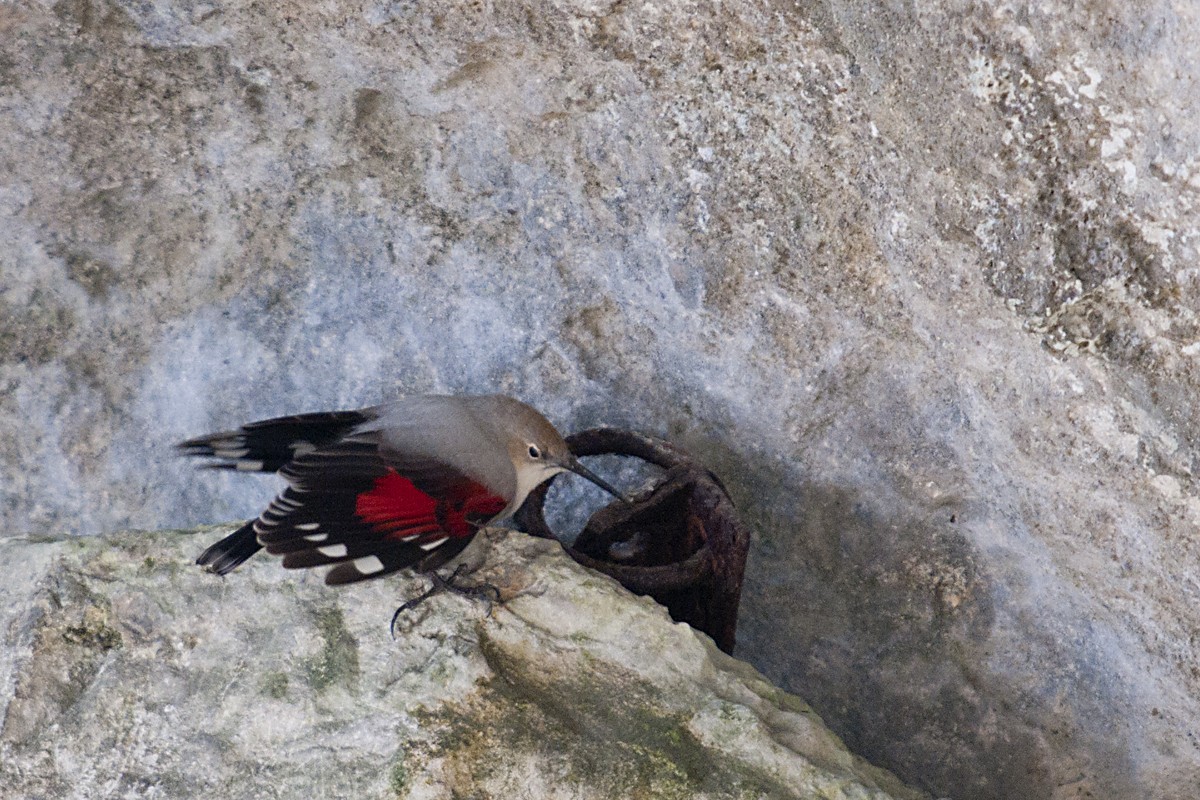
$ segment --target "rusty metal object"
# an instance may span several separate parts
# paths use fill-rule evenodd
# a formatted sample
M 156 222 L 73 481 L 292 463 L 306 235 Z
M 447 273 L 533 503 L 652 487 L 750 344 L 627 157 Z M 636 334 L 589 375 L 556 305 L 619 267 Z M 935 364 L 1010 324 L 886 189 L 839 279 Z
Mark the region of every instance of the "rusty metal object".
M 566 438 L 576 456 L 615 454 L 642 459 L 663 468 L 665 473 L 651 490 L 634 498 L 631 506 L 617 500 L 594 513 L 572 547 L 563 544 L 568 554 L 580 564 L 611 576 L 635 593 L 649 595 L 668 609 L 673 619 L 687 623 L 711 636 L 722 651 L 733 653 L 738 607 L 749 540 L 748 533 L 737 520 L 733 505 L 719 479 L 685 451 L 659 438 L 620 429 L 601 428 L 584 431 Z M 524 531 L 536 536 L 558 539 L 545 523 L 543 508 L 549 484 L 543 485 L 531 493 L 515 519 Z

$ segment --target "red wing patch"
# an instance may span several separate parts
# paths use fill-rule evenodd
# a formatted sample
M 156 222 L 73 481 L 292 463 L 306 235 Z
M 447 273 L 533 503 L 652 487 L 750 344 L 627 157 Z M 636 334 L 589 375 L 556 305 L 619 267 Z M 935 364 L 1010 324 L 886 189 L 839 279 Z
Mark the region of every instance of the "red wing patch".
M 376 479 L 372 488 L 356 497 L 355 513 L 373 529 L 388 538 L 405 538 L 442 533 L 454 537 L 465 537 L 474 533 L 477 525 L 494 518 L 508 503 L 477 482 L 466 479 L 448 486 L 446 496 L 436 499 L 418 488 L 412 481 L 390 469 L 388 474 Z

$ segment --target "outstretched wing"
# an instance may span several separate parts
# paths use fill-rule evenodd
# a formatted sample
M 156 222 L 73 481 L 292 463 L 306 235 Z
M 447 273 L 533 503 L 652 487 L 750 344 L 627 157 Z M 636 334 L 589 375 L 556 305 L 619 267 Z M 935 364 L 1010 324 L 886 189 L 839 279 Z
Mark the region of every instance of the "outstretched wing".
M 296 455 L 332 444 L 351 432 L 356 427 L 374 418 L 375 408 L 352 411 L 320 412 L 286 416 L 250 423 L 235 430 L 211 434 L 182 442 L 177 447 L 184 455 L 215 459 L 205 468 L 257 472 L 275 472 L 294 459 Z
M 426 456 L 385 457 L 372 437 L 350 437 L 332 445 L 297 456 L 279 471 L 290 483 L 253 524 L 257 541 L 271 553 L 283 555 L 283 566 L 293 568 L 336 565 L 326 576 L 326 583 L 338 584 L 378 577 L 406 567 L 429 570 L 445 562 L 468 544 L 478 527 L 505 510 L 508 500 L 446 463 Z

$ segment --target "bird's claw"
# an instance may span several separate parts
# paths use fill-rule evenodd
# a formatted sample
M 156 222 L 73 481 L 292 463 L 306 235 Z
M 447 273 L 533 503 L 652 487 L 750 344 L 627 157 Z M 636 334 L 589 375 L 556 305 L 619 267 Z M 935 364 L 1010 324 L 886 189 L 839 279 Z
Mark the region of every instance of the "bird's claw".
M 447 579 L 435 572 L 429 573 L 432 586 L 419 596 L 408 600 L 398 607 L 391 618 L 389 628 L 392 638 L 396 639 L 395 626 L 402 613 L 415 608 L 431 597 L 446 591 L 474 599 L 484 599 L 491 603 L 499 603 L 502 598 L 500 591 L 495 585 L 487 583 L 465 586 L 456 583 L 466 568 L 466 564 L 459 564 Z

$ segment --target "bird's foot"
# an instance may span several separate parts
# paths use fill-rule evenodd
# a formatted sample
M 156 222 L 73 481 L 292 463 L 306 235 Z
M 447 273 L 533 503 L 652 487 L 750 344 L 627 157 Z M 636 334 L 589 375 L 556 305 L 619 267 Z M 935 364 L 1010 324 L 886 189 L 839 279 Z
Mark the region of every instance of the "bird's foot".
M 466 569 L 466 564 L 459 564 L 448 578 L 444 578 L 436 572 L 429 573 L 432 586 L 422 594 L 403 603 L 394 613 L 389 626 L 392 637 L 395 638 L 395 628 L 397 621 L 402 613 L 415 608 L 431 597 L 447 591 L 473 599 L 484 599 L 490 602 L 501 602 L 501 593 L 497 587 L 489 583 L 470 585 L 456 583 Z

